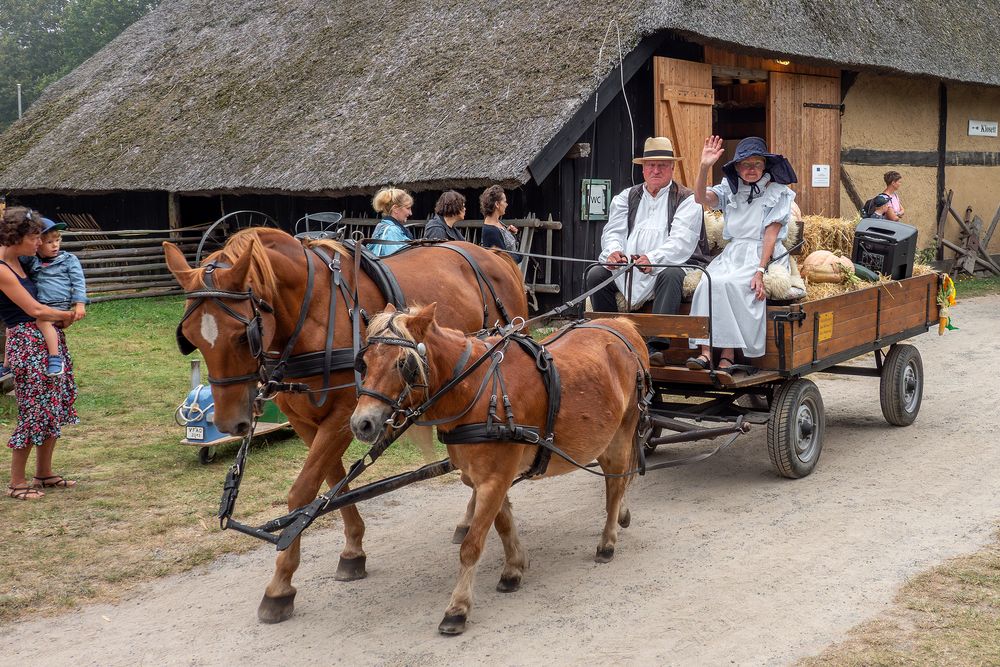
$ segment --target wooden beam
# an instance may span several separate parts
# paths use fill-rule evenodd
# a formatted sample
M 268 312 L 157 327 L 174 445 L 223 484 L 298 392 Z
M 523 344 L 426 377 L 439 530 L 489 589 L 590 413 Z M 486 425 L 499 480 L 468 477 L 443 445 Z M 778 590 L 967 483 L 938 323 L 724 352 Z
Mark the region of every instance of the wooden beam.
M 948 213 L 951 207 L 951 203 L 953 196 L 953 191 L 949 190 L 946 196 L 942 196 L 938 204 L 939 211 L 937 228 L 934 240 L 937 246 L 937 250 L 936 257 L 939 261 L 944 259 L 943 253 L 944 247 L 942 243 L 944 239 L 944 234 Z
M 863 208 L 864 202 L 861 198 L 854 184 L 852 179 L 847 172 L 843 164 L 840 165 L 841 178 L 841 182 L 845 189 L 850 199 L 859 211 Z
M 637 47 L 624 57 L 620 72 L 618 67 L 613 68 L 594 93 L 581 105 L 573 116 L 530 163 L 528 169 L 534 181 L 540 184 L 554 169 L 600 114 L 622 91 L 622 76 L 626 84 L 645 65 L 668 36 L 665 31 L 650 36 L 641 41 Z
M 944 161 L 947 144 L 947 113 L 948 109 L 947 88 L 943 80 L 939 85 L 939 120 L 936 183 L 937 200 L 940 204 L 944 200 L 945 177 L 945 168 Z M 939 237 L 943 239 L 944 215 L 943 211 L 939 211 L 942 221 L 939 227 Z M 938 258 L 943 259 L 943 249 L 939 244 L 938 251 Z M 949 208 L 952 194 L 949 190 L 948 201 Z

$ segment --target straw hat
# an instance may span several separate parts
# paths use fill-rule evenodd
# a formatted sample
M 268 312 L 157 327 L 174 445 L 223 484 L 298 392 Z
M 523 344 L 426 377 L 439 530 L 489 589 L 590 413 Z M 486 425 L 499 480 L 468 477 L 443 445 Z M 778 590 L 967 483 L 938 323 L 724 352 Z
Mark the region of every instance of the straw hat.
M 633 164 L 642 164 L 647 161 L 666 160 L 675 161 L 683 159 L 675 156 L 671 140 L 665 137 L 651 137 L 646 139 L 642 156 L 638 157 L 633 160 Z

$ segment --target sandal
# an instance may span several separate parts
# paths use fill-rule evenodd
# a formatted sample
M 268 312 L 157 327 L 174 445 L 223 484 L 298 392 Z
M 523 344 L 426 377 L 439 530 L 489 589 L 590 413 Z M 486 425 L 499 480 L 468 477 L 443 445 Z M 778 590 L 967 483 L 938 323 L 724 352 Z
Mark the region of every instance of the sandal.
M 77 483 L 73 480 L 67 480 L 58 474 L 44 477 L 33 476 L 32 486 L 35 488 L 73 488 Z
M 7 497 L 22 501 L 38 499 L 44 496 L 45 494 L 26 483 L 22 485 L 8 485 L 6 493 Z
M 720 365 L 717 369 L 721 372 L 725 372 L 731 375 L 742 370 L 735 362 L 732 358 L 721 357 L 720 360 Z M 722 366 L 722 362 L 728 362 L 728 365 Z
M 705 354 L 701 354 L 696 357 L 689 358 L 686 362 L 687 368 L 691 370 L 708 370 L 710 363 L 710 359 Z

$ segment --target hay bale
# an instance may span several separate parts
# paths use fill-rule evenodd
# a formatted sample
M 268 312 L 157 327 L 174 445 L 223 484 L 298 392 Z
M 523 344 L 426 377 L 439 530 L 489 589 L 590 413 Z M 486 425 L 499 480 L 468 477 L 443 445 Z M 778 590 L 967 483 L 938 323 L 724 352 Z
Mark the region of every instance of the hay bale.
M 807 256 L 813 251 L 822 249 L 850 257 L 852 253 L 854 234 L 857 223 L 857 219 L 828 218 L 816 215 L 803 216 L 805 224 L 804 244 L 802 250 L 802 255 Z
M 855 278 L 842 283 L 806 283 L 806 301 L 813 301 L 829 297 L 856 291 L 887 282 L 892 282 L 892 278 L 880 274 L 878 281 L 874 282 L 865 281 Z M 912 275 L 917 276 L 935 272 L 935 268 L 925 264 L 914 264 Z

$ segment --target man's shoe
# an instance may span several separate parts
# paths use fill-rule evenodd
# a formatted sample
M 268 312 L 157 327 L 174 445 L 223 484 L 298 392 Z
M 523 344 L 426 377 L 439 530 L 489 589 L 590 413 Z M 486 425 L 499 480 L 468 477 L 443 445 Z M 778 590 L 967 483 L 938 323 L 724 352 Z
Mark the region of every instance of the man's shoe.
M 663 351 L 655 351 L 650 353 L 649 360 L 650 366 L 655 366 L 662 367 L 667 365 L 666 362 L 665 356 Z
M 51 377 L 62 375 L 65 370 L 65 364 L 62 355 L 50 355 L 48 358 L 46 372 L 46 376 Z
M 8 377 L 12 375 L 12 369 L 0 363 L 0 380 L 6 379 Z

